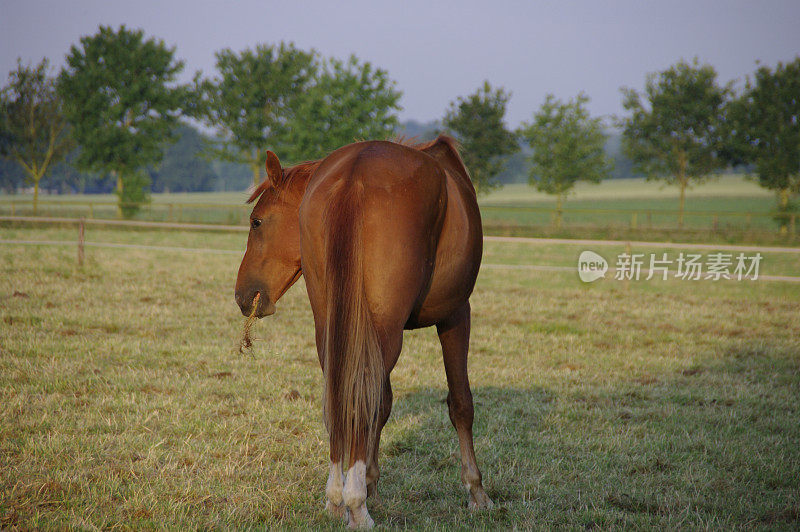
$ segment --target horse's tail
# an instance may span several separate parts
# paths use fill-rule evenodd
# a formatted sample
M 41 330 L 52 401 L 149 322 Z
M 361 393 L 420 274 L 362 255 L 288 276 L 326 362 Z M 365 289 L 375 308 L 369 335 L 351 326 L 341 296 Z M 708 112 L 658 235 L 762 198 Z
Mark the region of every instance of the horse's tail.
M 325 384 L 324 412 L 326 424 L 330 434 L 331 460 L 344 464 L 345 458 L 352 461 L 350 454 L 359 435 L 365 436 L 367 453 L 371 449 L 376 437 L 380 405 L 383 393 L 384 368 L 381 344 L 365 297 L 362 238 L 362 223 L 363 185 L 358 182 L 340 182 L 340 187 L 329 202 L 324 215 L 326 231 L 326 285 L 327 316 L 324 334 L 323 353 Z

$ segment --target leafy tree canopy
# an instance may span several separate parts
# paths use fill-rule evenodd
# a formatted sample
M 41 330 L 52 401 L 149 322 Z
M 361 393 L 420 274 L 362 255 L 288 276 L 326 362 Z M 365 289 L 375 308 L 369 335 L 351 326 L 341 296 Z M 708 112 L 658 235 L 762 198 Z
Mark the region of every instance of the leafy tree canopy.
M 680 187 L 680 225 L 684 205 L 685 191 L 691 180 L 696 182 L 707 178 L 710 173 L 725 166 L 726 160 L 719 155 L 724 148 L 722 130 L 724 111 L 731 89 L 717 85 L 715 69 L 709 65 L 700 65 L 696 59 L 690 64 L 682 60 L 663 72 L 648 75 L 644 95 L 630 88 L 622 88 L 624 96 L 623 106 L 631 115 L 621 120 L 623 131 L 623 145 L 627 155 L 634 161 L 636 168 L 650 178 L 662 179 Z
M 387 71 L 373 67 L 369 62 L 361 63 L 352 55 L 346 63 L 335 59 L 324 61 L 318 70 L 318 75 L 310 88 L 298 101 L 298 105 L 288 124 L 287 146 L 284 151 L 288 160 L 295 162 L 305 159 L 321 158 L 331 151 L 356 140 L 369 139 L 384 139 L 391 136 L 398 124 L 396 111 L 400 109 L 399 102 L 401 93 L 395 89 L 395 82 L 389 79 Z
M 755 165 L 759 183 L 766 188 L 778 191 L 781 210 L 787 209 L 790 194 L 800 191 L 800 56 L 788 64 L 779 63 L 774 70 L 764 66 L 759 67 L 752 79 L 748 77 L 743 93 L 731 103 L 728 115 L 728 128 L 730 132 L 731 150 L 735 157 Z
M 73 127 L 73 135 L 82 148 L 76 163 L 80 168 L 104 174 L 111 173 L 117 176 L 121 204 L 135 204 L 142 200 L 139 186 L 148 184 L 143 172 L 144 167 L 159 162 L 163 153 L 162 144 L 170 138 L 182 110 L 188 103 L 186 88 L 176 84 L 176 77 L 183 68 L 183 62 L 174 60 L 174 48 L 168 48 L 162 40 L 146 39 L 142 30 L 129 30 L 123 25 L 116 31 L 109 27 L 101 26 L 95 35 L 82 37 L 79 45 L 73 45 L 67 57 L 67 65 L 59 75 L 58 90 L 64 101 L 65 114 Z M 125 191 L 128 179 L 136 190 Z
M 478 193 L 485 193 L 498 185 L 495 178 L 502 169 L 506 158 L 520 149 L 515 138 L 505 125 L 504 120 L 507 104 L 511 95 L 502 88 L 493 89 L 487 80 L 482 87 L 468 97 L 460 97 L 450 104 L 443 121 L 444 126 L 453 133 L 462 145 L 462 157 Z
M 582 93 L 577 98 L 564 103 L 556 99 L 552 94 L 548 94 L 540 109 L 535 113 L 532 122 L 523 124 L 519 133 L 529 144 L 533 152 L 530 157 L 530 181 L 538 190 L 563 197 L 580 180 L 596 183 L 607 177 L 611 164 L 604 151 L 606 139 L 601 118 L 591 118 L 585 105 L 590 99 Z
M 196 114 L 217 129 L 222 139 L 221 143 L 208 147 L 212 155 L 224 160 L 249 164 L 253 173 L 253 184 L 260 182 L 261 170 L 265 163 L 267 147 L 279 152 L 289 149 L 285 140 L 288 124 L 294 114 L 298 99 L 309 89 L 317 69 L 314 53 L 302 51 L 289 44 L 282 43 L 278 46 L 260 45 L 237 53 L 227 48 L 216 53 L 217 78 L 201 80 L 199 73 L 195 78 L 197 101 Z
M 164 155 L 160 163 L 148 171 L 152 180 L 151 191 L 156 192 L 173 192 L 210 191 L 214 190 L 218 178 L 211 162 L 200 156 L 205 146 L 204 137 L 194 128 L 185 124 L 180 124 L 175 131 L 177 140 L 164 147 Z
M 34 213 L 37 208 L 39 183 L 53 165 L 57 164 L 74 145 L 68 133 L 67 123 L 62 113 L 61 102 L 56 92 L 54 80 L 48 76 L 48 60 L 44 59 L 36 66 L 24 66 L 18 59 L 17 68 L 10 73 L 8 85 L 0 91 L 0 154 L 20 165 L 34 185 Z

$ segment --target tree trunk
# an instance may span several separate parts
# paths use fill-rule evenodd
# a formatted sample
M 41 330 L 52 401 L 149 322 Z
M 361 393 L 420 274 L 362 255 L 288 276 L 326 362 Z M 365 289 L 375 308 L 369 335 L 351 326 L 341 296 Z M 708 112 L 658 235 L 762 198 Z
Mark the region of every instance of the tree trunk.
M 559 193 L 557 196 L 556 214 L 556 218 L 555 223 L 557 229 L 561 229 L 562 219 L 562 208 L 564 197 L 564 193 Z
M 780 189 L 778 193 L 779 199 L 780 227 L 780 234 L 785 236 L 788 232 L 788 227 L 789 215 L 788 211 L 790 192 L 789 187 Z
M 123 196 L 122 198 L 123 186 L 123 182 L 121 174 L 115 170 L 111 172 L 112 176 L 116 176 L 116 191 L 118 196 L 117 209 L 117 218 L 122 219 L 123 217 L 122 208 Z
M 685 197 L 685 193 L 688 183 L 688 179 L 686 172 L 688 162 L 687 159 L 687 155 L 685 151 L 680 150 L 678 153 L 678 172 L 677 179 L 680 187 L 679 210 L 679 214 L 678 225 L 679 229 L 683 229 Z
M 33 212 L 34 216 L 37 215 L 38 207 L 39 184 L 39 178 L 34 177 L 34 187 L 33 208 Z

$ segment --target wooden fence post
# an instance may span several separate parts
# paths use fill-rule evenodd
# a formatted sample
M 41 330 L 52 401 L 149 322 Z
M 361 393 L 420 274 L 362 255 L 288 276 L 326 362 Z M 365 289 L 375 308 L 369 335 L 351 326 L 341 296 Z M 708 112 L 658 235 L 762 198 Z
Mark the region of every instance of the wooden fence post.
M 632 230 L 636 230 L 637 228 L 637 217 L 638 213 L 634 212 L 631 216 L 631 228 Z
M 82 217 L 79 222 L 78 247 L 78 265 L 83 267 L 84 261 L 84 251 L 85 231 L 85 227 L 84 220 Z

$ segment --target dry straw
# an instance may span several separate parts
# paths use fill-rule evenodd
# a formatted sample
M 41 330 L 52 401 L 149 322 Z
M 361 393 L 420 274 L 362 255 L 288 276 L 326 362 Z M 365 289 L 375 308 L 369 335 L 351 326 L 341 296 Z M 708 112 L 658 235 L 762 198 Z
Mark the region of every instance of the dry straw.
M 257 319 L 255 315 L 257 310 L 260 297 L 260 293 L 256 293 L 253 303 L 252 309 L 250 314 L 247 318 L 244 325 L 242 337 L 239 347 L 239 353 L 242 354 L 250 349 L 252 345 L 251 328 Z

